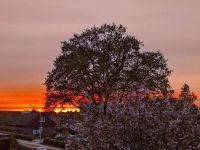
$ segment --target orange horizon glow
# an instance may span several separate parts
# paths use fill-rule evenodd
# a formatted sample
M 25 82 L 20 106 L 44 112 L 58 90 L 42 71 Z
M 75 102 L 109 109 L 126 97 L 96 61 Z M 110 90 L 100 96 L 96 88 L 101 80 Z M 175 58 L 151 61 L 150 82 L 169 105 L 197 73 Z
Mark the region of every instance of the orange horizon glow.
M 0 93 L 0 111 L 31 111 L 33 108 L 34 107 L 41 111 L 42 111 L 45 102 L 44 97 L 45 99 L 44 92 L 45 91 L 43 87 L 39 87 L 37 88 L 33 88 L 17 89 L 13 91 L 7 90 L 9 91 L 1 90 Z M 66 104 L 65 109 L 57 108 L 56 107 L 55 112 L 60 112 L 60 111 L 64 112 L 69 111 L 79 111 L 79 109 L 71 105 L 67 105 Z M 197 96 L 197 101 L 194 103 L 197 104 L 199 107 L 200 105 L 199 97 L 200 95 L 200 91 L 199 93 L 195 93 Z M 179 96 L 180 92 L 181 91 L 175 91 L 174 96 L 177 97 Z
M 19 88 L 11 90 L 0 90 L 0 111 L 31 111 L 33 108 L 34 107 L 40 111 L 42 111 L 44 107 L 45 101 L 45 97 L 44 93 L 45 93 L 44 87 L 37 87 L 39 88 L 33 87 L 28 87 L 26 88 Z M 65 109 L 57 108 L 53 111 L 57 112 L 78 111 L 80 110 L 71 105 L 66 105 Z

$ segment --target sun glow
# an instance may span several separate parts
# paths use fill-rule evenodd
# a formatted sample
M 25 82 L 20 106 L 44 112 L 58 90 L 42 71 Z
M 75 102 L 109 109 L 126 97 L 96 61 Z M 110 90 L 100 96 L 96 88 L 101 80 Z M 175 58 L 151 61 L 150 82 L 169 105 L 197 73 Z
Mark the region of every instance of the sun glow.
M 40 86 L 38 87 L 31 87 L 17 88 L 5 90 L 6 89 L 0 89 L 0 111 L 30 111 L 34 108 L 38 111 L 44 111 L 45 97 L 44 94 L 45 92 L 44 87 Z M 75 111 L 79 111 L 79 109 L 74 107 L 75 106 L 67 105 L 66 104 L 65 109 L 57 108 L 56 107 L 55 112 L 60 112 Z
M 71 112 L 69 111 L 75 112 L 79 112 L 81 110 L 77 108 L 67 108 L 65 109 L 57 108 L 54 110 L 56 113 L 61 112 Z
M 32 87 L 20 88 L 16 88 L 11 90 L 0 89 L 0 111 L 31 111 L 33 108 L 34 107 L 38 109 L 40 111 L 44 111 L 43 108 L 45 103 L 44 88 L 45 87 Z M 79 112 L 80 110 L 77 108 L 71 105 L 66 105 L 65 104 L 64 109 L 59 108 L 59 107 L 55 109 L 55 112 L 60 112 L 75 111 Z M 196 92 L 198 93 L 194 93 L 197 95 L 197 99 L 194 103 L 198 106 L 200 106 L 200 102 L 199 95 L 200 97 L 200 92 Z M 176 97 L 178 97 L 180 93 L 180 91 L 176 91 L 174 95 Z

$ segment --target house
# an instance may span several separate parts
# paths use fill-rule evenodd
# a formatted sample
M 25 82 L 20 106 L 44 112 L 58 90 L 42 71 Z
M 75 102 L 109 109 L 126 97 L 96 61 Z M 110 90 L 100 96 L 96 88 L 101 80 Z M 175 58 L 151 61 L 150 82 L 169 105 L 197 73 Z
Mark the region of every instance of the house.
M 9 126 L 14 120 L 20 116 L 21 112 L 19 111 L 0 111 L 0 125 L 3 126 Z
M 55 128 L 57 125 L 57 120 L 55 116 L 55 114 L 51 113 L 44 113 L 46 112 L 41 113 L 34 111 L 30 112 L 25 112 L 21 113 L 21 115 L 13 122 L 11 126 L 21 130 L 21 133 L 32 135 L 33 134 L 39 134 L 41 131 L 41 125 L 42 127 L 42 133 L 45 134 L 51 134 L 51 133 Z

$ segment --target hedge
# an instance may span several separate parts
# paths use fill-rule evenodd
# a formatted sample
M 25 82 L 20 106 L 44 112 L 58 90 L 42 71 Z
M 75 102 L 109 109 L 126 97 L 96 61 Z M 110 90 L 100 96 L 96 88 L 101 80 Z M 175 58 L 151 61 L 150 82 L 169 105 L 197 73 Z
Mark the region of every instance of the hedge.
M 0 126 L 0 131 L 5 131 L 7 132 L 20 133 L 21 131 L 22 130 L 12 127 Z
M 31 148 L 29 148 L 25 146 L 18 144 L 17 144 L 11 148 L 15 148 L 17 150 L 34 150 Z
M 27 135 L 14 133 L 13 136 L 13 137 L 17 139 L 21 139 L 31 141 L 33 140 L 33 137 L 31 135 Z
M 16 139 L 12 138 L 11 141 L 11 150 L 13 149 L 16 150 L 34 150 L 31 148 L 29 148 L 25 146 L 19 144 Z
M 54 146 L 57 147 L 64 148 L 65 147 L 65 143 L 62 141 L 54 139 L 46 138 L 45 138 L 43 142 L 43 144 L 48 145 Z
M 0 150 L 8 150 L 10 148 L 11 144 L 11 139 L 9 138 L 1 138 L 0 141 Z

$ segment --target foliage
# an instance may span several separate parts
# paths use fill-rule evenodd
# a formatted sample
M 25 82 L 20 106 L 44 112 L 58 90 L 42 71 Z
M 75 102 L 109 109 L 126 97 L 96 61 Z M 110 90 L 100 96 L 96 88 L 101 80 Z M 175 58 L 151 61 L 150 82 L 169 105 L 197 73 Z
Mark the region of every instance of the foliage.
M 16 139 L 12 138 L 11 139 L 11 149 L 9 150 L 34 150 L 31 148 L 29 148 L 23 145 L 21 145 L 18 143 Z
M 188 84 L 184 84 L 182 88 L 181 89 L 181 94 L 179 95 L 180 99 L 187 99 L 191 101 L 193 101 L 197 99 L 197 96 L 192 92 L 190 92 L 190 88 Z
M 108 101 L 120 101 L 127 100 L 128 95 L 131 94 L 141 88 L 147 88 L 153 91 L 160 91 L 165 97 L 169 86 L 168 80 L 167 78 L 171 72 L 167 66 L 166 61 L 160 52 L 141 51 L 140 48 L 143 44 L 133 36 L 126 33 L 126 28 L 121 25 L 118 26 L 114 24 L 111 25 L 105 24 L 100 27 L 94 27 L 83 31 L 80 35 L 76 34 L 68 42 L 66 41 L 62 42 L 62 52 L 54 63 L 54 67 L 51 72 L 49 72 L 45 83 L 47 91 L 46 96 L 46 106 L 48 109 L 54 106 L 53 108 L 58 104 L 70 103 L 78 107 L 82 102 L 89 101 L 97 105 L 100 103 L 104 103 L 104 113 L 106 113 L 107 105 Z
M 33 150 L 33 148 L 29 148 L 29 147 L 22 145 L 18 144 L 13 147 L 14 149 L 15 150 Z M 11 148 L 11 150 L 12 150 L 12 149 Z
M 55 139 L 45 138 L 43 144 L 54 146 L 64 148 L 65 147 L 65 143 L 63 141 Z
M 0 131 L 3 131 L 15 133 L 20 133 L 21 131 L 22 130 L 17 128 L 6 126 L 0 126 Z
M 184 99 L 176 100 L 172 99 L 156 100 L 150 100 L 135 98 L 126 103 L 117 104 L 113 104 L 112 111 L 105 116 L 101 112 L 97 111 L 92 112 L 88 111 L 84 114 L 82 114 L 82 119 L 71 123 L 71 128 L 79 128 L 79 133 L 82 138 L 82 140 L 86 140 L 88 142 L 78 142 L 78 140 L 74 140 L 66 143 L 72 143 L 73 144 L 68 144 L 66 148 L 72 150 L 81 147 L 80 149 L 111 150 L 119 150 L 142 149 L 148 150 L 155 149 L 188 149 L 186 150 L 194 149 L 200 149 L 200 113 L 198 107 L 189 100 Z
M 190 88 L 188 84 L 184 84 L 182 88 L 180 89 L 182 90 L 181 93 L 187 92 L 185 93 L 190 93 Z
M 8 150 L 10 147 L 11 142 L 10 138 L 1 138 L 0 141 L 0 150 Z
M 0 141 L 0 150 L 32 150 L 32 148 L 29 148 L 25 146 L 19 144 L 15 138 L 1 138 Z
M 14 138 L 19 139 L 21 139 L 31 141 L 33 140 L 33 137 L 31 135 L 27 135 L 15 133 L 13 134 Z

